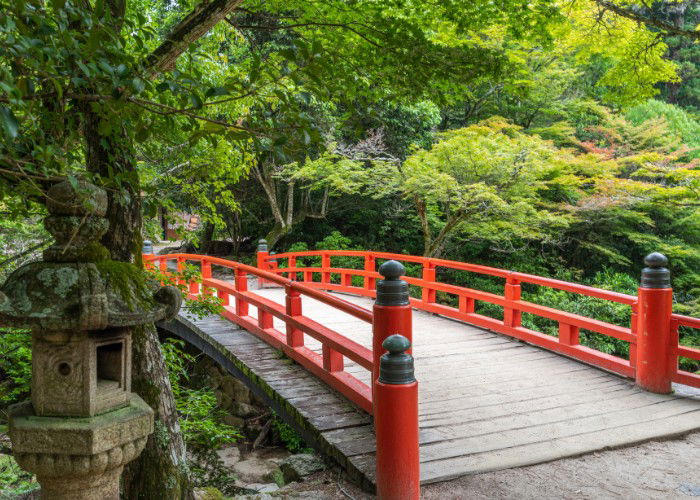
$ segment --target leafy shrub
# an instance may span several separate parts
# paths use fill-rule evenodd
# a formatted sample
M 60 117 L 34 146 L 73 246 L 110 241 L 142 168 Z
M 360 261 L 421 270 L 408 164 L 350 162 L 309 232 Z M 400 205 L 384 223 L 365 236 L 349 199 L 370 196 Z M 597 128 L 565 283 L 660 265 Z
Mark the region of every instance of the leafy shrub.
M 286 449 L 292 453 L 309 453 L 313 450 L 305 445 L 306 444 L 293 428 L 287 424 L 275 414 L 273 414 L 272 425 L 272 429 L 277 438 L 283 443 Z
M 226 445 L 234 443 L 242 436 L 237 429 L 222 422 L 225 413 L 218 408 L 216 398 L 212 390 L 206 387 L 200 388 L 187 387 L 190 380 L 189 373 L 193 367 L 196 358 L 184 351 L 184 341 L 169 338 L 161 345 L 165 359 L 178 413 L 181 430 L 187 447 L 193 458 L 190 467 L 195 483 L 199 486 L 210 486 L 215 487 L 226 493 L 236 493 L 235 480 L 224 467 L 215 451 Z
M 12 330 L 0 333 L 0 406 L 6 406 L 22 400 L 29 396 L 31 379 L 31 333 Z
M 0 498 L 16 498 L 39 488 L 38 484 L 33 476 L 20 468 L 12 456 L 0 454 Z
M 662 117 L 666 122 L 670 131 L 678 136 L 682 139 L 683 144 L 691 150 L 688 155 L 693 158 L 700 157 L 700 123 L 689 113 L 682 108 L 673 104 L 667 103 L 653 99 L 651 99 L 646 102 L 633 107 L 627 111 L 625 115 L 628 120 L 637 126 Z

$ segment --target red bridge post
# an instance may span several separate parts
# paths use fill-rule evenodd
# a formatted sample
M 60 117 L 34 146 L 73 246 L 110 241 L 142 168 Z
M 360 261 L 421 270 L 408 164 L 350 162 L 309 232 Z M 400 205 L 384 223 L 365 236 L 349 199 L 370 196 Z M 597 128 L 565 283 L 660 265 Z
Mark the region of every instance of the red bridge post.
M 405 274 L 405 266 L 394 260 L 386 262 L 379 267 L 379 273 L 385 278 L 376 283 L 377 296 L 373 309 L 373 365 L 372 382 L 377 454 L 376 474 L 378 498 L 382 500 L 411 500 L 419 498 L 418 410 L 417 385 L 413 376 L 413 359 L 410 354 L 412 339 L 412 310 L 410 305 L 408 284 L 399 278 Z M 385 350 L 391 350 L 390 354 L 384 355 Z
M 385 339 L 389 336 L 397 333 L 403 335 L 412 343 L 412 311 L 409 300 L 408 284 L 399 278 L 405 274 L 405 267 L 397 261 L 391 260 L 382 264 L 379 268 L 379 273 L 385 278 L 376 282 L 376 299 L 373 309 L 373 374 L 372 381 L 376 380 L 379 375 L 380 358 L 384 352 L 382 345 Z
M 258 243 L 257 252 L 257 268 L 263 270 L 267 271 L 269 266 L 267 260 L 269 256 L 267 241 L 264 239 L 260 239 Z M 264 280 L 258 276 L 258 288 L 263 288 Z
M 670 281 L 670 272 L 666 267 L 668 260 L 664 255 L 655 252 L 645 258 L 646 267 L 642 271 L 641 285 L 638 290 L 636 369 L 636 384 L 646 390 L 657 393 L 671 393 L 671 375 L 675 371 L 674 362 L 674 348 L 671 344 L 671 321 L 673 292 Z
M 419 430 L 418 413 L 418 384 L 414 376 L 414 361 L 412 356 L 406 352 L 411 345 L 407 338 L 401 335 L 391 335 L 383 343 L 383 348 L 389 352 L 380 357 L 379 377 L 374 383 L 374 404 L 376 447 L 376 473 L 377 495 L 380 500 L 415 500 L 420 498 Z

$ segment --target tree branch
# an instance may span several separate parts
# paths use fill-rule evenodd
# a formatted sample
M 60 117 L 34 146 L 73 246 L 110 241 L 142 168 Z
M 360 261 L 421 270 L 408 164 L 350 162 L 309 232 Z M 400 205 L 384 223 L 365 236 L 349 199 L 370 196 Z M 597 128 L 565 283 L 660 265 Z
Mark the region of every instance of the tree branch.
M 145 66 L 157 73 L 172 69 L 178 57 L 193 43 L 203 36 L 214 26 L 240 5 L 243 0 L 212 0 L 208 2 L 202 2 L 171 31 L 167 38 L 145 61 Z
M 700 40 L 700 31 L 690 30 L 686 30 L 676 26 L 672 23 L 649 17 L 629 7 L 623 7 L 607 0 L 594 0 L 599 6 L 618 15 L 647 25 L 655 27 L 666 32 L 688 37 L 694 40 Z

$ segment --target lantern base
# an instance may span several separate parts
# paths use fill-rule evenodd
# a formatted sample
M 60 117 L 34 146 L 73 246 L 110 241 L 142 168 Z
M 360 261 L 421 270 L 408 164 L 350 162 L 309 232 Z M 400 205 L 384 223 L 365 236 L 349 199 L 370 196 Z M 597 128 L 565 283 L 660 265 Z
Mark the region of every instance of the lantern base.
M 10 409 L 9 433 L 13 448 L 13 453 L 20 467 L 36 475 L 41 487 L 41 498 L 48 500 L 94 500 L 119 500 L 119 479 L 124 465 L 133 460 L 141 453 L 153 428 L 153 410 L 140 398 L 132 393 L 129 405 L 91 418 L 51 417 L 37 417 L 30 403 L 16 405 Z

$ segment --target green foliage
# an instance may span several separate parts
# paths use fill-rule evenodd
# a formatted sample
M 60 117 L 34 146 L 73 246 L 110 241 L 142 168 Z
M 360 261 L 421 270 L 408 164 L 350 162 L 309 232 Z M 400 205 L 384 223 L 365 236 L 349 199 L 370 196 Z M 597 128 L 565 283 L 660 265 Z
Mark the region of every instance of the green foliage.
M 307 447 L 304 441 L 296 432 L 296 431 L 282 420 L 275 414 L 273 414 L 272 421 L 272 427 L 273 431 L 289 452 L 294 453 L 311 453 L 313 450 Z
M 647 126 L 656 119 L 663 118 L 667 124 L 669 132 L 679 137 L 682 142 L 683 147 L 689 150 L 684 156 L 692 158 L 700 157 L 700 123 L 696 120 L 694 116 L 678 106 L 653 99 L 641 104 L 630 109 L 625 113 L 625 117 L 633 124 L 637 126 L 643 125 Z
M 25 399 L 29 396 L 31 380 L 31 332 L 11 331 L 0 331 L 0 407 L 4 407 Z
M 184 351 L 184 341 L 168 338 L 161 346 L 166 363 L 179 417 L 180 427 L 188 450 L 194 458 L 190 466 L 196 484 L 200 486 L 213 486 L 225 491 L 235 491 L 234 480 L 223 467 L 215 451 L 226 445 L 234 443 L 243 436 L 233 427 L 223 423 L 224 412 L 218 408 L 216 398 L 212 390 L 206 387 L 200 388 L 191 387 L 189 374 L 192 370 L 196 358 Z
M 173 286 L 179 289 L 183 298 L 183 307 L 187 307 L 188 311 L 200 318 L 215 314 L 219 314 L 223 311 L 222 300 L 217 297 L 214 290 L 202 285 L 202 279 L 201 270 L 198 266 L 185 262 L 180 270 L 168 270 L 164 272 L 157 266 L 150 267 L 146 268 L 147 273 L 157 282 L 165 286 Z M 201 288 L 201 293 L 193 297 L 190 297 L 189 283 L 197 283 Z
M 12 456 L 0 454 L 0 498 L 6 499 L 19 498 L 24 498 L 25 495 L 38 489 L 39 486 L 35 478 L 30 474 L 21 469 Z

